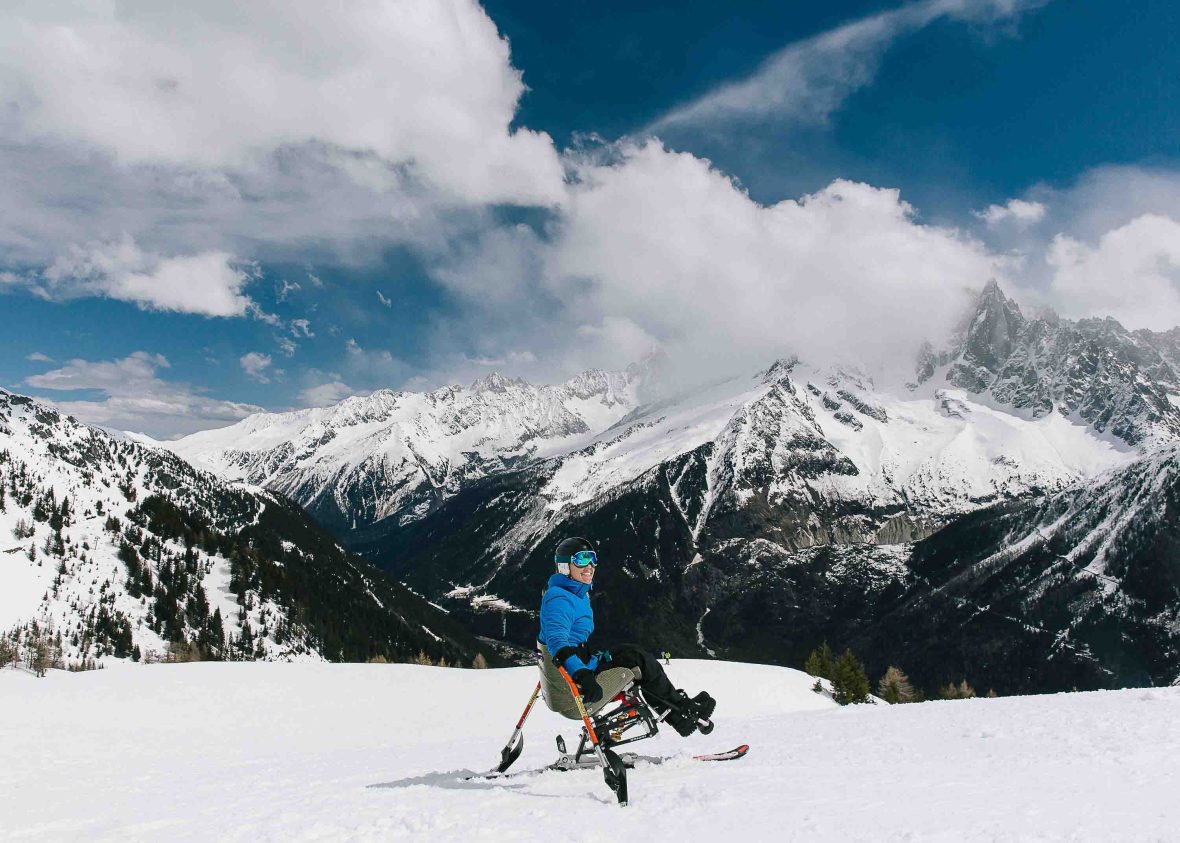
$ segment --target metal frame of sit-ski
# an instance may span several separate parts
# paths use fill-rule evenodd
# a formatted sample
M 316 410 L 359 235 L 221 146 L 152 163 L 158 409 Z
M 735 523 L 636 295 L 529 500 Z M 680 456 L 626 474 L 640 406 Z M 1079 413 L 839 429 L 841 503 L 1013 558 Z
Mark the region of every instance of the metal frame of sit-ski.
M 571 757 L 566 751 L 564 741 L 559 734 L 557 741 L 560 756 L 550 769 L 567 770 L 601 766 L 606 784 L 615 794 L 620 805 L 626 805 L 628 801 L 627 776 L 628 761 L 635 760 L 618 754 L 613 748 L 655 736 L 658 732 L 658 724 L 667 717 L 668 712 L 658 716 L 653 713 L 640 694 L 634 677 L 609 701 L 591 715 L 588 711 L 577 686 L 564 667 L 557 665 L 556 669 L 575 704 L 582 727 L 578 749 Z M 538 681 L 512 736 L 502 751 L 502 758 L 496 772 L 504 773 L 523 751 L 523 726 L 542 688 L 542 681 Z M 642 727 L 642 733 L 626 735 L 637 727 Z M 593 759 L 588 763 L 582 760 L 585 755 Z

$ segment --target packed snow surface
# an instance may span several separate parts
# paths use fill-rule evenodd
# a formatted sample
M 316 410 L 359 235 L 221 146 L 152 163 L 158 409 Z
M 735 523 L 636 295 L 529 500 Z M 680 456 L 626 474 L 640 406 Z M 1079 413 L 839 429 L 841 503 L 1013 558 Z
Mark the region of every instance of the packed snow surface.
M 535 668 L 476 671 L 412 666 L 238 663 L 134 666 L 80 674 L 52 672 L 42 681 L 12 669 L 0 670 L 0 838 L 8 840 L 677 840 L 1174 840 L 1180 825 L 1180 688 L 840 708 L 810 690 L 811 678 L 787 668 L 674 659 L 668 673 L 691 692 L 707 687 L 718 699 L 715 733 L 686 740 L 669 733 L 634 746 L 643 755 L 672 758 L 661 766 L 641 765 L 630 773 L 631 806 L 619 808 L 596 770 L 465 782 L 446 772 L 493 766 L 535 683 Z M 573 744 L 575 725 L 538 705 L 526 727 L 525 751 L 513 769 L 538 768 L 555 758 L 554 734 Z M 728 749 L 744 742 L 752 747 L 745 760 L 722 763 L 694 763 L 691 753 Z

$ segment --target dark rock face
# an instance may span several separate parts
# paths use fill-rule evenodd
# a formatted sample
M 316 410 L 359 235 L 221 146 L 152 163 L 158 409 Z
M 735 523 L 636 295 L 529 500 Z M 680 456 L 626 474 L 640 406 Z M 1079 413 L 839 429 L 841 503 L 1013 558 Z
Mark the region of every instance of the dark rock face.
M 496 636 L 506 626 L 509 639 L 528 647 L 536 633 L 534 610 L 552 565 L 552 547 L 566 534 L 594 536 L 603 560 L 595 585 L 596 618 L 603 643 L 633 640 L 680 655 L 707 655 L 798 666 L 821 640 L 856 649 L 874 676 L 897 663 L 930 693 L 947 682 L 966 678 L 980 690 L 1014 693 L 1169 684 L 1180 676 L 1180 455 L 1149 456 L 1102 480 L 1031 500 L 1008 502 L 966 516 L 916 544 L 876 545 L 834 541 L 801 549 L 746 533 L 770 535 L 783 516 L 768 507 L 736 510 L 696 539 L 678 509 L 701 469 L 703 454 L 692 454 L 648 474 L 609 500 L 546 519 L 529 500 L 542 475 L 487 480 L 455 498 L 395 542 L 382 538 L 365 548 L 395 573 Z M 487 582 L 483 590 L 517 606 L 504 617 L 472 609 L 466 597 L 447 600 L 446 591 L 460 582 Z M 505 544 L 502 523 L 533 526 L 520 545 Z
M 380 524 L 357 536 L 356 547 L 484 630 L 527 646 L 535 635 L 535 609 L 556 542 L 569 533 L 593 537 L 604 561 L 595 584 L 598 627 L 609 640 L 637 640 L 659 650 L 798 665 L 820 641 L 856 648 L 875 676 L 897 663 L 927 689 L 966 677 L 979 689 L 1008 693 L 1169 683 L 1180 674 L 1176 637 L 1180 608 L 1176 457 L 1149 453 L 1127 469 L 1067 488 L 1026 486 L 1019 497 L 999 493 L 976 503 L 987 508 L 965 515 L 925 512 L 906 499 L 818 492 L 859 470 L 827 437 L 816 413 L 853 429 L 892 422 L 847 375 L 818 384 L 793 380 L 794 365 L 784 362 L 762 374 L 770 389 L 738 410 L 717 438 L 589 501 L 552 511 L 541 494 L 561 461 L 546 462 L 478 481 L 414 525 Z M 1166 395 L 1177 390 L 1180 333 L 1128 332 L 1111 319 L 1071 322 L 1048 315 L 1030 319 L 995 285 L 988 285 L 951 351 L 938 354 L 928 348 L 918 374 L 922 381 L 938 377 L 1036 418 L 1056 411 L 1130 444 L 1147 445 L 1180 433 L 1180 418 Z M 472 595 L 494 595 L 515 607 L 503 616 L 476 608 Z M 944 415 L 967 419 L 970 411 L 943 395 Z M 626 438 L 640 413 L 616 426 Z
M 970 318 L 961 326 L 957 343 L 939 356 L 927 348 L 916 363 L 919 384 L 935 377 L 939 365 L 946 365 L 945 381 L 974 394 L 989 394 L 999 403 L 1030 412 L 1035 419 L 1055 411 L 1079 419 L 1100 433 L 1108 433 L 1131 445 L 1141 445 L 1152 435 L 1180 436 L 1180 410 L 1168 400 L 1168 394 L 1180 392 L 1180 330 L 1161 334 L 1148 331 L 1128 331 L 1113 319 L 1084 319 L 1073 323 L 1050 314 L 1036 319 L 1026 319 L 1015 302 L 1007 298 L 993 281 L 984 289 Z
M 611 448 L 680 430 L 659 426 L 686 406 L 680 395 L 636 407 L 582 449 L 559 457 L 464 455 L 463 465 L 417 463 L 401 474 L 364 460 L 349 467 L 348 478 L 316 478 L 291 492 L 358 550 L 484 634 L 531 647 L 540 590 L 552 569 L 552 549 L 566 534 L 592 537 L 603 558 L 595 586 L 598 626 L 609 640 L 636 640 L 657 649 L 797 665 L 822 641 L 856 648 L 876 676 L 894 662 L 927 688 L 961 678 L 1002 693 L 1156 683 L 1175 679 L 1175 531 L 1173 465 L 1151 455 L 1180 434 L 1180 412 L 1168 396 L 1180 392 L 1180 332 L 1128 331 L 1112 319 L 1064 320 L 1052 314 L 1027 315 L 992 282 L 984 290 L 947 350 L 922 349 L 915 383 L 954 387 L 985 399 L 972 404 L 954 389 L 931 389 L 939 417 L 922 416 L 874 390 L 868 377 L 844 371 L 803 376 L 797 360 L 777 361 L 742 392 L 707 435 L 637 475 L 595 486 L 592 494 L 556 494 L 563 468 L 602 464 Z M 970 440 L 982 406 L 1003 406 L 1027 420 L 1059 413 L 1080 427 L 1140 450 L 1141 462 L 1101 481 L 1063 487 L 1080 473 L 1056 473 L 999 438 L 998 452 L 962 468 L 974 450 L 952 450 L 946 464 L 904 450 L 932 429 Z M 527 387 L 499 376 L 477 383 L 479 395 L 503 399 Z M 609 378 L 591 376 L 563 387 L 581 398 L 609 392 Z M 865 459 L 872 436 L 889 444 Z M 296 455 L 276 452 L 278 463 L 290 463 Z M 1034 436 L 1018 447 L 1036 449 Z

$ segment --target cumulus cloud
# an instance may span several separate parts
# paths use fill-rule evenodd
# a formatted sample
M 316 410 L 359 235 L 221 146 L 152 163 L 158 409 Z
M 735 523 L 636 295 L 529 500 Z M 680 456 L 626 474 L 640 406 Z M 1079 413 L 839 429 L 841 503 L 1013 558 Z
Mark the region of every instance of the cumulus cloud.
M 70 360 L 60 368 L 27 378 L 24 384 L 34 388 L 53 391 L 97 391 L 103 395 L 102 399 L 54 401 L 59 408 L 83 421 L 112 428 L 145 432 L 156 437 L 181 435 L 198 430 L 227 425 L 263 408 L 253 405 L 209 398 L 189 384 L 162 380 L 157 374 L 159 370 L 169 368 L 169 361 L 162 355 L 139 351 L 124 358 L 107 361 Z
M 976 216 L 981 219 L 989 226 L 996 226 L 1009 222 L 1019 225 L 1030 225 L 1043 219 L 1047 209 L 1045 205 L 1039 202 L 1013 198 L 1003 205 L 993 204 L 989 206 L 984 210 L 975 212 Z
M 358 391 L 342 381 L 336 380 L 306 388 L 299 393 L 299 397 L 304 406 L 315 407 L 331 406 L 350 396 L 358 394 Z
M 1012 276 L 1020 285 L 1017 291 L 1028 301 L 1047 305 L 1070 317 L 1113 316 L 1131 328 L 1169 329 L 1180 325 L 1180 306 L 1176 292 L 1177 225 L 1180 220 L 1180 172 L 1159 167 L 1107 166 L 1086 171 L 1072 184 L 1061 187 L 1037 185 L 1026 194 L 1027 209 L 1008 202 L 995 217 L 999 223 L 987 227 L 994 245 L 1020 258 L 1020 271 Z M 1038 206 L 1052 209 L 1053 229 L 1044 224 L 1026 225 L 1002 213 L 1012 206 L 1027 217 L 1039 215 Z
M 26 356 L 25 360 L 32 362 L 53 362 L 53 358 L 50 357 L 41 352 L 34 352 Z
M 374 388 L 382 388 L 391 387 L 403 381 L 412 372 L 412 367 L 385 349 L 367 349 L 358 344 L 355 339 L 349 338 L 345 346 L 346 355 L 343 365 L 344 373 L 350 381 L 362 383 Z
M 250 377 L 260 383 L 266 384 L 270 382 L 268 371 L 272 364 L 272 358 L 268 355 L 257 352 L 249 352 L 239 358 L 239 363 L 244 372 Z
M 216 251 L 187 255 L 162 256 L 145 252 L 129 236 L 119 240 L 71 247 L 41 273 L 25 276 L 26 284 L 47 298 L 64 299 L 86 296 L 101 296 L 134 303 L 145 309 L 228 317 L 245 315 L 253 304 L 241 290 L 251 279 L 251 274 L 226 253 Z
M 376 294 L 381 304 L 387 308 L 392 308 L 392 300 L 388 298 L 379 290 L 377 290 Z
M 19 3 L 6 7 L 0 41 L 6 72 L 0 76 L 0 92 L 26 137 L 69 140 L 108 151 L 128 163 L 177 164 L 213 170 L 240 165 L 256 152 L 316 140 L 345 150 L 374 151 L 382 160 L 409 165 L 431 182 L 470 202 L 553 203 L 562 198 L 562 169 L 548 135 L 510 125 L 524 87 L 520 73 L 511 65 L 508 45 L 481 7 L 471 0 L 363 0 L 335 6 L 308 0 L 262 0 L 244 5 L 230 0 L 211 0 L 200 5 Z
M 1156 214 L 1145 214 L 1105 233 L 1092 244 L 1059 233 L 1050 244 L 1046 259 L 1052 270 L 1051 292 L 1056 306 L 1066 314 L 1073 316 L 1110 315 L 1129 327 L 1167 330 L 1180 325 L 1180 222 L 1173 218 Z
M 843 359 L 888 360 L 908 369 L 922 339 L 939 340 L 970 302 L 967 291 L 1005 273 L 1004 261 L 959 231 L 921 224 L 896 190 L 841 180 L 814 194 L 768 206 L 760 204 L 705 160 L 652 143 L 619 146 L 605 160 L 584 160 L 576 167 L 576 187 L 546 237 L 489 232 L 484 249 L 447 268 L 446 284 L 464 286 L 472 298 L 496 304 L 486 319 L 494 323 L 498 313 L 526 314 L 519 332 L 506 327 L 495 333 L 505 347 L 532 348 L 537 359 L 534 374 L 556 377 L 592 360 L 599 365 L 623 365 L 662 345 L 677 369 L 695 376 L 722 374 L 794 353 L 819 363 Z M 490 348 L 486 356 L 497 358 L 503 353 Z
M 707 127 L 736 120 L 786 119 L 809 122 L 824 122 L 851 93 L 871 82 L 883 54 L 894 40 L 943 19 L 977 22 L 993 22 L 1008 19 L 1045 4 L 1049 0 L 922 0 L 857 20 L 799 42 L 791 43 L 771 56 L 748 78 L 725 84 L 699 98 L 670 111 L 648 127 L 656 133 L 675 126 Z

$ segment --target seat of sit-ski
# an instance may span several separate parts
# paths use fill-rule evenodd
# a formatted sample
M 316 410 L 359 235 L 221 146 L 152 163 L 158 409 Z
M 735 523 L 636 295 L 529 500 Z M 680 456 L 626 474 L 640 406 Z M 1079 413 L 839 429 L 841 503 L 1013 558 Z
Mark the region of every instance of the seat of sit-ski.
M 548 707 L 553 711 L 570 719 L 580 719 L 580 715 L 569 688 L 554 664 L 550 654 L 545 645 L 537 644 L 542 657 L 540 664 L 542 677 L 542 695 Z M 595 678 L 603 692 L 602 697 L 598 702 L 585 706 L 586 712 L 592 715 L 609 703 L 621 692 L 630 686 L 638 677 L 637 672 L 627 668 L 608 668 L 597 674 Z

